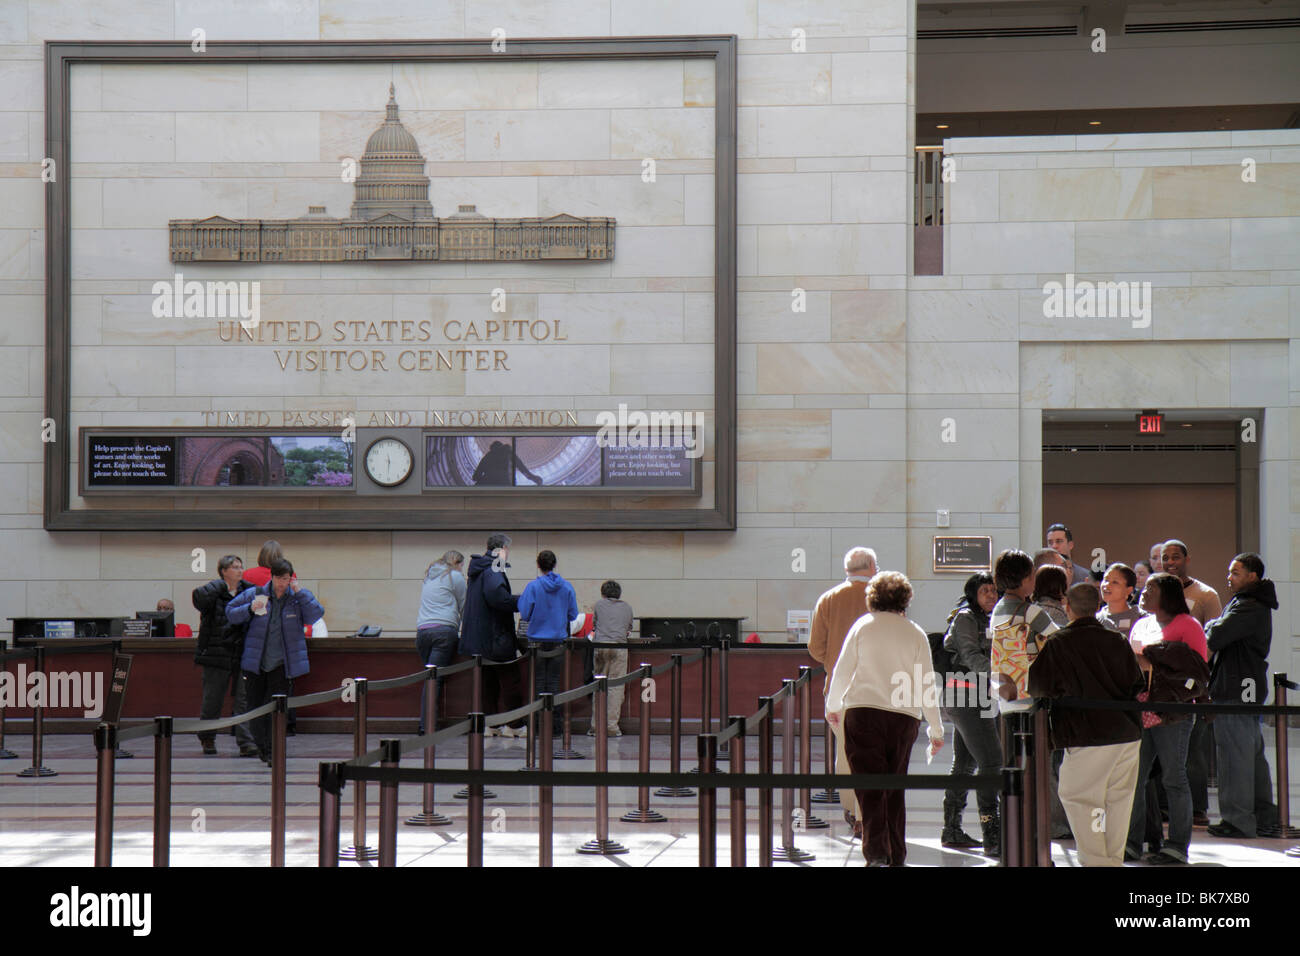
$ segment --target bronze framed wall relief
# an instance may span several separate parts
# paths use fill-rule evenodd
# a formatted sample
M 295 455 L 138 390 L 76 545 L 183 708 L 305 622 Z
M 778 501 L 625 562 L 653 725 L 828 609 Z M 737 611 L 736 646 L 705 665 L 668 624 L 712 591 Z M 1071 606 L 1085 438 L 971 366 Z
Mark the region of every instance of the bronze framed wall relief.
M 735 530 L 737 504 L 737 40 L 735 35 L 615 38 L 239 42 L 46 42 L 46 288 L 44 528 L 49 531 L 312 530 Z M 533 72 L 530 102 L 511 83 L 510 71 Z M 583 70 L 611 82 L 604 91 Z

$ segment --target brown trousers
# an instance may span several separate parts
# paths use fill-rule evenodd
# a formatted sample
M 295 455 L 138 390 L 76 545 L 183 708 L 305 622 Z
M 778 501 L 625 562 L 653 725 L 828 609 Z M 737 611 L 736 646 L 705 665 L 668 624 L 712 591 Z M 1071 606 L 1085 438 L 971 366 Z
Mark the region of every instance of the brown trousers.
M 912 748 L 918 734 L 920 721 L 907 715 L 866 707 L 857 707 L 846 710 L 844 721 L 845 749 L 851 769 L 856 774 L 906 774 Z M 884 860 L 891 866 L 903 866 L 906 856 L 905 827 L 905 791 L 900 789 L 886 790 L 856 790 L 863 827 L 863 854 L 868 862 Z

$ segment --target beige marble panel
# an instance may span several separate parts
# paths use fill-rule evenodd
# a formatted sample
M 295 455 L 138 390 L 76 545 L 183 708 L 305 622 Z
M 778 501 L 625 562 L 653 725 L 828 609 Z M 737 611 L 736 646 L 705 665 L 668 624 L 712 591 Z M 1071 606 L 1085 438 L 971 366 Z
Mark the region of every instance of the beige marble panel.
M 562 293 L 537 296 L 540 319 L 547 322 L 558 321 L 563 332 L 575 343 L 679 343 L 683 341 L 683 296 L 679 293 Z
M 108 0 L 90 5 L 78 0 L 51 0 L 34 5 L 28 4 L 26 43 L 37 43 L 46 40 L 92 39 L 100 37 L 107 28 L 117 37 L 128 37 L 133 40 L 171 40 L 174 8 L 172 0 Z
M 29 386 L 29 349 L 9 346 L 0 348 L 0 396 L 27 396 L 31 390 Z
M 252 217 L 267 219 L 293 219 L 306 215 L 311 205 L 324 205 L 328 215 L 339 218 L 348 217 L 355 192 L 355 186 L 337 179 L 308 181 L 288 180 L 266 182 L 252 181 L 243 186 L 236 182 L 231 185 L 246 193 L 245 202 Z
M 681 60 L 577 61 L 548 61 L 538 64 L 539 107 L 564 109 L 593 108 L 679 107 L 683 105 L 683 73 Z
M 903 346 L 898 343 L 838 343 L 822 344 L 757 345 L 757 391 L 761 393 L 787 394 L 868 393 L 903 392 L 904 385 Z
M 789 37 L 791 29 L 798 27 L 805 29 L 809 37 L 854 37 L 900 34 L 906 31 L 909 5 L 903 0 L 885 0 L 869 3 L 843 3 L 838 0 L 763 0 L 759 10 L 759 37 Z
M 217 381 L 224 390 L 263 396 L 296 395 L 315 395 L 321 392 L 322 377 L 320 372 L 295 372 L 291 363 L 288 371 L 282 370 L 275 354 L 276 346 L 230 346 L 179 347 L 175 348 L 175 395 L 209 395 Z M 154 386 L 143 392 L 141 382 L 134 382 L 123 394 L 166 394 L 173 389 L 173 381 L 164 374 L 160 383 L 144 382 Z M 148 375 L 138 373 L 139 379 L 157 379 L 157 357 L 152 357 Z M 144 349 L 124 350 L 128 358 L 143 353 Z M 102 394 L 106 392 L 86 389 L 88 394 Z M 282 353 L 297 346 L 281 347 Z
M 190 64 L 103 64 L 101 68 L 100 91 L 102 109 L 107 111 L 224 110 L 241 110 L 248 106 L 248 67 L 244 64 L 200 63 Z
M 407 37 L 458 38 L 465 35 L 466 0 L 448 0 L 434 5 L 420 0 L 390 0 L 376 4 L 358 4 L 353 0 L 318 0 L 320 13 L 319 30 L 321 39 L 387 39 Z
M 619 227 L 679 225 L 683 223 L 684 205 L 683 181 L 686 177 L 660 174 L 654 182 L 646 183 L 640 176 L 544 177 L 536 180 L 538 215 L 547 216 L 566 213 L 577 216 L 614 217 Z M 710 177 L 690 177 L 706 180 Z
M 383 627 L 387 631 L 414 631 L 418 617 L 420 590 L 418 583 L 406 580 L 358 580 L 356 574 L 346 572 L 335 578 L 319 578 L 313 592 L 322 606 L 331 635 L 345 636 L 355 632 L 363 624 Z M 412 646 L 412 662 L 417 659 Z
M 636 0 L 610 0 L 611 6 L 610 33 L 615 36 L 658 36 L 682 34 L 736 34 L 741 38 L 753 38 L 756 34 L 758 0 L 713 0 L 705 5 L 693 0 L 658 0 L 652 5 Z
M 190 40 L 195 27 L 204 29 L 208 42 L 230 40 L 315 40 L 319 38 L 319 0 L 285 0 L 271 4 L 258 0 L 177 0 L 175 5 L 174 34 L 176 39 Z
M 406 321 L 433 321 L 431 337 L 426 341 L 423 337 L 423 331 L 417 327 L 412 334 L 417 338 L 420 345 L 428 344 L 461 343 L 467 335 L 464 326 L 475 321 L 480 336 L 487 333 L 485 322 L 489 320 L 522 320 L 531 321 L 537 318 L 537 296 L 513 292 L 506 286 L 503 302 L 504 312 L 492 312 L 493 298 L 491 290 L 469 294 L 432 294 L 414 293 L 398 294 L 393 297 L 393 318 Z M 513 329 L 501 329 L 492 336 L 496 343 L 514 344 L 519 341 L 517 327 Z M 453 320 L 462 323 L 462 327 L 447 329 L 446 324 Z M 478 345 L 471 336 L 471 345 Z
M 944 343 L 910 342 L 907 347 L 908 390 L 914 393 L 1013 393 L 1018 391 L 1018 351 L 1016 342 L 999 343 L 990 342 Z
M 96 533 L 74 532 L 51 535 L 42 530 L 0 530 L 0 579 L 82 581 L 99 577 L 101 536 Z M 115 600 L 110 606 L 120 606 Z M 125 573 L 120 576 L 124 578 L 131 576 Z
M 110 581 L 92 580 L 70 580 L 28 581 L 26 587 L 26 609 L 31 615 L 41 617 L 53 615 L 80 616 L 100 616 L 108 608 L 124 611 L 129 608 L 148 609 L 155 607 L 158 599 L 163 596 L 173 597 L 172 586 L 160 582 L 133 580 L 124 575 L 124 579 Z M 189 611 L 196 617 L 198 612 Z
M 1300 232 L 1295 218 L 1274 217 L 1250 219 L 1238 218 L 1231 220 L 1231 269 L 1269 269 L 1286 270 L 1293 269 L 1300 260 Z
M 905 502 L 904 463 L 900 461 L 830 462 L 760 462 L 757 466 L 757 503 L 759 511 L 784 512 L 870 512 L 902 510 Z
M 166 228 L 159 229 L 79 230 L 71 235 L 71 271 L 74 280 L 91 279 L 120 279 L 129 278 L 153 282 L 173 274 L 172 264 L 168 262 Z M 0 230 L 0 275 L 4 274 L 5 233 Z
M 466 114 L 466 158 L 471 161 L 585 159 L 599 160 L 611 158 L 611 112 L 603 110 L 563 110 L 527 111 L 503 110 L 475 111 Z
M 269 215 L 263 210 L 249 211 L 248 186 L 237 180 L 107 179 L 103 180 L 102 225 L 108 228 L 166 228 L 168 219 L 200 219 L 215 215 L 238 219 Z
M 616 109 L 609 112 L 609 157 L 615 159 L 710 159 L 715 151 L 715 123 L 712 109 Z
M 837 584 L 842 579 L 820 578 L 815 576 L 821 571 L 810 567 L 809 573 L 796 580 L 780 581 L 764 581 L 758 592 L 758 607 L 756 621 L 745 621 L 744 632 L 756 631 L 769 633 L 772 638 L 779 640 L 776 634 L 785 635 L 788 610 L 813 610 L 820 594 Z M 789 652 L 791 667 L 795 666 L 795 652 Z M 820 677 L 815 685 L 820 688 Z M 801 658 L 799 663 L 806 662 Z
M 219 341 L 216 319 L 178 318 L 155 318 L 152 314 L 154 295 L 107 295 L 102 298 L 102 312 L 97 323 L 100 333 L 98 344 L 109 346 L 142 346 L 188 344 L 193 345 L 213 345 Z
M 11 462 L 43 462 L 45 447 L 41 440 L 43 411 L 0 411 L 0 460 Z
M 401 108 L 400 115 L 401 122 L 416 139 L 422 154 L 429 163 L 465 161 L 465 114 L 458 110 L 438 110 Z M 343 111 L 324 110 L 320 112 L 320 161 L 339 162 L 347 157 L 359 161 L 369 137 L 383 121 L 383 110 L 365 110 Z M 434 177 L 434 186 L 440 182 L 441 177 Z
M 906 109 L 902 104 L 892 105 L 777 107 L 757 108 L 757 156 L 812 157 L 876 155 L 895 152 L 906 135 Z
M 691 226 L 687 227 L 619 227 L 617 235 L 617 253 L 613 265 L 613 275 L 617 277 L 644 276 L 656 277 L 683 276 L 711 277 L 713 273 L 714 230 L 710 227 Z
M 698 533 L 690 536 L 684 557 L 684 575 L 686 579 L 707 578 L 804 581 L 812 573 L 826 565 L 830 535 L 826 529 L 746 527 L 731 533 Z M 800 572 L 791 568 L 799 556 L 791 553 L 797 548 L 803 549 L 808 571 Z
M 827 459 L 831 457 L 831 411 L 823 409 L 787 410 L 763 409 L 759 410 L 739 410 L 738 415 L 738 459 L 753 461 L 797 461 Z
M 611 372 L 611 350 L 608 346 L 568 344 L 564 345 L 508 345 L 504 350 L 508 351 L 507 371 L 474 371 L 466 375 L 465 387 L 467 395 L 497 395 L 510 390 L 539 396 L 594 395 L 605 394 L 610 390 Z M 501 347 L 489 344 L 485 348 L 491 349 Z
M 73 230 L 88 228 L 98 228 L 103 226 L 103 205 L 102 194 L 103 180 L 79 178 L 70 183 L 70 210 L 71 226 Z
M 0 63 L 0 111 L 36 110 L 41 108 L 43 101 L 43 76 L 42 65 L 39 60 L 5 60 Z
M 710 107 L 715 105 L 715 82 L 716 68 L 712 60 L 688 59 L 683 61 L 683 105 L 690 107 Z
M 1099 405 L 1103 395 L 1106 407 L 1220 407 L 1229 404 L 1228 344 L 1170 342 L 1143 344 L 1082 344 L 1075 346 L 1074 376 L 1080 404 Z
M 785 53 L 740 55 L 737 62 L 738 73 L 737 86 L 740 106 L 767 106 L 825 104 L 830 102 L 831 86 L 831 58 L 829 54 L 820 53 Z
M 834 292 L 831 297 L 831 337 L 833 341 L 902 341 L 905 332 L 908 296 L 901 290 L 862 290 L 853 292 Z
M 1044 343 L 1040 344 L 1025 343 L 1020 349 L 1019 362 L 1021 403 L 1028 408 L 1072 408 L 1076 406 L 1076 378 L 1070 370 L 1075 366 L 1076 346 Z M 1090 387 L 1084 394 L 1092 394 Z
M 459 110 L 510 110 L 534 108 L 538 103 L 538 63 L 523 61 L 472 61 L 463 63 L 417 63 L 395 64 L 393 70 L 399 105 L 404 109 Z M 524 157 L 532 160 L 543 157 Z
M 42 229 L 45 223 L 44 206 L 46 185 L 36 178 L 0 178 L 0 208 L 3 212 L 6 229 Z
M 116 112 L 112 113 L 76 112 L 71 115 L 71 161 L 75 163 L 93 163 L 168 162 L 176 158 L 177 134 L 175 114 L 160 112 Z M 209 161 L 213 154 L 208 154 L 195 161 Z M 209 143 L 205 135 L 201 141 Z
M 176 159 L 181 162 L 315 162 L 320 157 L 319 118 L 316 113 L 269 112 L 179 112 L 175 114 Z
M 682 344 L 676 345 L 612 346 L 609 350 L 610 391 L 616 394 L 628 393 L 696 395 L 712 394 L 713 384 L 714 354 L 711 346 L 702 344 Z
M 44 295 L 34 295 L 6 294 L 4 301 L 7 322 L 0 324 L 0 346 L 41 346 L 44 341 Z M 98 328 L 100 301 L 98 296 L 72 296 L 72 327 L 75 333 L 79 325 L 93 325 L 96 332 Z
M 905 459 L 907 450 L 905 412 L 901 409 L 875 409 L 837 408 L 830 411 L 832 455 L 833 460 L 854 461 L 870 461 L 884 459 Z
M 892 52 L 860 52 L 836 53 L 832 55 L 832 102 L 836 104 L 875 103 L 905 103 L 907 96 L 907 55 L 904 51 Z
M 1018 508 L 1019 480 L 1019 462 L 1013 459 L 998 461 L 924 461 L 912 460 L 908 462 L 908 489 L 907 506 L 910 511 L 931 511 L 943 508 L 955 512 L 961 511 L 976 512 L 982 511 L 1009 512 Z
M 1286 342 L 1233 342 L 1229 344 L 1230 402 L 1234 407 L 1273 406 L 1286 406 L 1289 401 L 1289 348 Z
M 1256 169 L 1256 182 L 1242 182 L 1242 168 L 1238 162 L 1226 165 L 1203 167 L 1176 167 L 1151 170 L 1153 199 L 1152 218 L 1164 219 L 1240 218 L 1300 215 L 1300 164 L 1259 164 Z
M 543 211 L 539 200 L 540 184 L 548 180 L 529 177 L 440 177 L 431 182 L 430 197 L 436 215 L 445 217 L 455 214 L 461 204 L 474 204 L 479 213 L 491 217 L 531 217 L 550 214 Z
M 22 43 L 28 39 L 27 16 L 26 4 L 20 3 L 11 3 L 0 7 L 0 43 Z
M 1076 257 L 1073 269 L 1035 270 L 1017 270 L 1022 271 L 1130 272 L 1137 271 L 1151 272 L 1239 268 L 1230 258 L 1229 222 L 1213 220 L 1149 220 L 1117 222 L 1082 222 L 1075 226 Z M 1244 268 L 1268 268 L 1260 265 L 1248 265 Z
M 1014 461 L 1020 458 L 1019 415 L 1016 409 L 950 408 L 911 409 L 907 411 L 907 457 L 916 462 L 981 460 Z M 945 436 L 952 436 L 953 442 L 945 441 Z
M 113 396 L 168 395 L 175 394 L 175 382 L 171 373 L 175 355 L 171 347 L 138 348 L 136 347 L 72 347 L 70 368 L 71 394 L 78 396 Z
M 789 173 L 785 174 L 752 174 L 739 177 L 738 184 L 737 210 L 739 222 L 748 224 L 795 223 L 821 223 L 831 219 L 832 206 L 831 174 L 821 173 L 810 174 Z
M 1173 339 L 1256 339 L 1289 337 L 1288 288 L 1284 286 L 1224 286 L 1157 288 L 1152 290 L 1152 324 L 1155 337 Z
M 607 33 L 610 20 L 610 0 L 573 0 L 559 5 L 548 0 L 465 0 L 465 34 L 469 37 L 488 37 L 496 27 L 506 31 L 508 52 L 510 37 L 567 37 L 603 35 Z
M 674 579 L 682 576 L 685 551 L 694 550 L 694 538 L 689 548 L 684 541 L 684 534 L 677 532 L 623 532 L 608 538 L 573 532 L 537 532 L 536 548 L 521 549 L 516 538 L 511 550 L 511 559 L 518 569 L 519 581 L 531 580 L 536 549 L 550 549 L 557 555 L 558 569 L 566 578 L 617 579 L 628 577 L 658 577 Z M 585 601 L 591 601 L 592 595 L 579 595 Z
M 908 336 L 911 341 L 949 342 L 958 341 L 1007 341 L 1017 338 L 1018 320 L 1018 292 L 1011 290 L 935 290 L 931 291 L 913 291 L 908 297 Z
M 0 112 L 0 162 L 20 162 L 24 163 L 28 161 L 28 121 L 26 112 Z
M 738 337 L 740 342 L 779 342 L 802 341 L 824 342 L 830 340 L 830 309 L 831 293 L 806 290 L 802 290 L 806 311 L 797 313 L 792 310 L 796 300 L 793 292 L 740 292 L 737 298 Z
M 1001 172 L 999 185 L 1000 219 L 1004 221 L 1076 221 L 1150 218 L 1152 210 L 1152 169 L 1132 168 L 1008 170 Z
M 1015 274 L 1074 271 L 1076 263 L 1076 230 L 1112 225 L 1108 223 L 1091 224 L 1057 223 L 954 223 L 945 228 L 945 262 L 947 275 Z M 1116 225 L 1129 226 L 1133 223 L 1122 223 Z
M 910 236 L 911 226 L 882 224 L 844 225 L 817 224 L 758 226 L 758 269 L 762 275 L 842 275 L 851 276 L 885 274 L 897 275 L 905 272 L 906 242 Z
M 910 222 L 911 211 L 910 207 L 911 195 L 910 177 L 904 172 L 838 172 L 832 174 L 831 205 L 833 221 L 845 223 L 891 223 Z

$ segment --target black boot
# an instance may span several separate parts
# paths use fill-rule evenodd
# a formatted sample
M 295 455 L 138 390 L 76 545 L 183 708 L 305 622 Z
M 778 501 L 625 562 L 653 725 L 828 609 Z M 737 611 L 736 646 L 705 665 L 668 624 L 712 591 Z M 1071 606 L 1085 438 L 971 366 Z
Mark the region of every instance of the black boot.
M 961 820 L 962 808 L 944 805 L 944 826 L 941 838 L 941 845 L 945 847 L 963 849 L 978 847 L 982 844 L 961 830 Z
M 982 831 L 984 856 L 997 857 L 1001 855 L 1000 829 L 999 819 L 996 814 L 986 815 L 981 814 L 980 819 Z

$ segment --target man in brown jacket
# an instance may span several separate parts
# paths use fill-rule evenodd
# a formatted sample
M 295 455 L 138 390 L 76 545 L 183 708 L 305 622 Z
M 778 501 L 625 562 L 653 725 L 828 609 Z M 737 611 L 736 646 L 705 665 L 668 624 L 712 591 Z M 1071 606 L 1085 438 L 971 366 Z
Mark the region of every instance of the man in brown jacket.
M 808 649 L 810 656 L 825 668 L 824 694 L 829 687 L 833 671 L 849 632 L 856 621 L 867 613 L 865 597 L 867 584 L 877 572 L 877 559 L 874 551 L 864 547 L 854 547 L 844 555 L 846 581 L 820 595 L 813 614 Z M 835 769 L 837 773 L 850 774 L 842 733 L 833 728 L 836 745 Z M 842 787 L 839 792 L 843 810 L 855 820 L 860 819 L 855 793 Z

